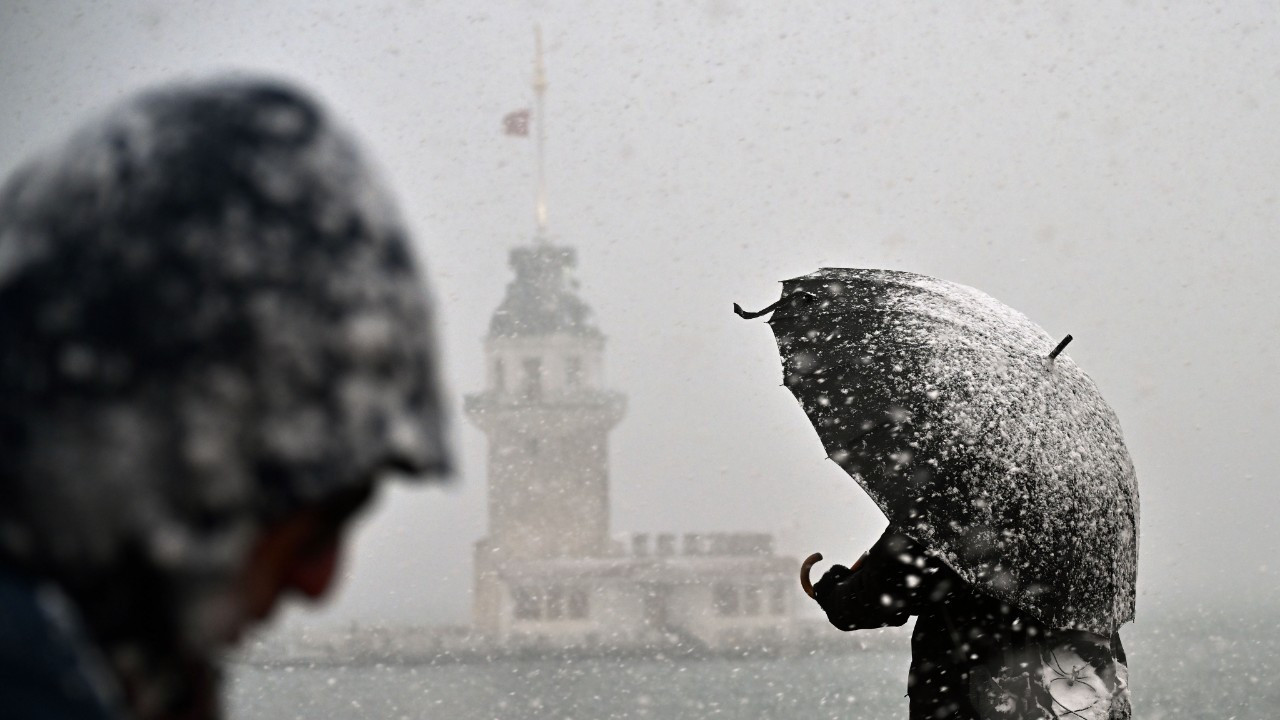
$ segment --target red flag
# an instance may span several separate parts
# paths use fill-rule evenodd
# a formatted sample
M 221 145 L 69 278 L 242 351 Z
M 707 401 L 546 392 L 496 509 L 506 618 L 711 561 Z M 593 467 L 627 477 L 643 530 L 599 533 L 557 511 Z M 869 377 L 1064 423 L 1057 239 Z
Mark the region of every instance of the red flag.
M 527 137 L 529 133 L 530 113 L 529 109 L 521 109 L 509 113 L 503 117 L 503 125 L 504 133 L 509 136 Z

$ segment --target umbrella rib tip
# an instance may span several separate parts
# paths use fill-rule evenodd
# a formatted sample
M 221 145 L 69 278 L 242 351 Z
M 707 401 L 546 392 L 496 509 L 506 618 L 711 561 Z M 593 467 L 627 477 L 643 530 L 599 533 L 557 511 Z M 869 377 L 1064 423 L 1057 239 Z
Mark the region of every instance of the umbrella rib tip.
M 1055 360 L 1057 357 L 1069 343 L 1073 340 L 1073 336 L 1068 333 L 1049 354 L 1047 358 L 1051 361 Z
M 744 319 L 753 319 L 769 313 L 779 308 L 785 303 L 797 298 L 809 301 L 812 301 L 816 296 L 806 291 L 797 291 L 782 297 L 777 301 L 762 310 L 752 312 L 744 311 L 738 303 L 733 304 L 734 312 Z

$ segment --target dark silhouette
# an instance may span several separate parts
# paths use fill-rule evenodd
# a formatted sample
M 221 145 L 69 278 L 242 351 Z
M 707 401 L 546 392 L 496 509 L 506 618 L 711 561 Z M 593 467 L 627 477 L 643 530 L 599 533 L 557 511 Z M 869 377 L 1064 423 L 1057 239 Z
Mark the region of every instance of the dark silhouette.
M 854 268 L 824 268 L 783 283 L 782 299 L 760 313 L 735 312 L 747 319 L 768 312 L 783 364 L 784 382 L 805 411 L 828 455 L 868 493 L 889 520 L 889 531 L 855 568 L 834 567 L 811 591 L 835 625 L 847 630 L 900 624 L 917 614 L 910 688 L 912 718 L 972 718 L 1114 720 L 1129 717 L 1127 670 L 1116 630 L 1135 616 L 1138 531 L 1138 482 L 1116 416 L 1090 378 L 1064 351 L 1071 335 L 1059 342 L 1025 316 L 974 288 L 903 271 Z M 806 583 L 815 554 L 802 567 L 802 583 Z
M 1054 630 L 1008 603 L 976 590 L 956 573 L 905 535 L 886 532 L 853 569 L 835 565 L 814 585 L 814 596 L 834 626 L 844 631 L 901 626 L 913 615 L 918 616 L 912 638 L 912 660 L 908 681 L 911 720 L 949 718 L 958 720 L 1056 718 L 1100 718 L 1126 720 L 1130 715 L 1127 686 L 1127 663 L 1118 633 L 1107 639 L 1089 632 Z

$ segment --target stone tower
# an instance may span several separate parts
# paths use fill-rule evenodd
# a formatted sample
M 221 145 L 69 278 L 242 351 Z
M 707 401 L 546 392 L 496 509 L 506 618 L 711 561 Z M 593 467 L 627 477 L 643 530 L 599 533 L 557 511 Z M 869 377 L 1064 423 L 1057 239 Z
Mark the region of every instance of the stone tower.
M 466 397 L 465 414 L 488 438 L 487 474 L 489 535 L 476 544 L 474 618 L 479 629 L 500 632 L 512 601 L 504 570 L 550 560 L 602 557 L 610 553 L 608 457 L 608 434 L 623 416 L 625 397 L 603 388 L 602 357 L 605 339 L 590 317 L 589 307 L 577 296 L 571 271 L 577 261 L 573 248 L 554 246 L 542 240 L 511 250 L 510 261 L 515 275 L 491 321 L 485 343 L 486 389 Z

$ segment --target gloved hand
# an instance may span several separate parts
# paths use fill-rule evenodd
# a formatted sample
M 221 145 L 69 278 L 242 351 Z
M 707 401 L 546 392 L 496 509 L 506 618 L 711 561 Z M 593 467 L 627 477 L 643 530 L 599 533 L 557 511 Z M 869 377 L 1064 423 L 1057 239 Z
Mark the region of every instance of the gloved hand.
M 813 585 L 815 599 L 826 614 L 833 626 L 846 631 L 857 629 L 903 625 L 910 616 L 900 599 L 887 603 L 883 601 L 890 588 L 884 586 L 883 573 L 865 567 L 862 558 L 851 568 L 835 564 L 827 570 L 819 581 Z
M 836 564 L 831 566 L 813 586 L 814 598 L 822 608 L 830 613 L 829 606 L 838 601 L 838 596 L 842 594 L 838 590 L 838 586 L 851 578 L 856 573 L 848 567 Z
M 828 610 L 828 604 L 836 603 L 839 596 L 848 596 L 848 590 L 857 591 L 854 587 L 838 590 L 836 586 L 841 586 L 858 574 L 869 554 L 864 552 L 850 568 L 838 564 L 830 567 L 813 587 L 814 591 L 814 598 L 824 610 Z M 863 583 L 859 582 L 856 586 L 860 587 Z
M 861 595 L 866 589 L 866 573 L 858 569 L 854 569 L 840 565 L 833 565 L 827 570 L 819 581 L 814 584 L 814 598 L 827 615 L 830 622 L 842 629 L 848 629 L 849 621 L 848 615 L 851 604 L 861 604 Z

